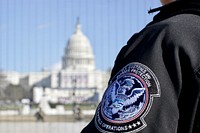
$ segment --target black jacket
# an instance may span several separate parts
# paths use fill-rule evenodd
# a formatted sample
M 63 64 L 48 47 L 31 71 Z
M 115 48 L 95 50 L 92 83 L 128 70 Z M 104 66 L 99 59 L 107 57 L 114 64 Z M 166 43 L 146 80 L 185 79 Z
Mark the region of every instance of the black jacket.
M 140 32 L 132 36 L 125 46 L 121 50 L 116 59 L 108 87 L 105 93 L 93 119 L 83 130 L 82 133 L 111 132 L 130 132 L 153 133 L 200 133 L 200 103 L 199 99 L 200 91 L 200 5 L 196 3 L 187 2 L 175 2 L 149 12 L 160 10 L 160 13 L 154 17 L 154 20 L 150 23 Z

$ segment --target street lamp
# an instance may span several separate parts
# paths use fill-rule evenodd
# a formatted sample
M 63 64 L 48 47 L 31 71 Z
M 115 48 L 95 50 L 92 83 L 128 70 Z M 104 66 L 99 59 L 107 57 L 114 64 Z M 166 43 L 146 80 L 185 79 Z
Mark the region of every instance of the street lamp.
M 73 89 L 72 87 L 73 91 L 72 95 L 73 101 L 73 109 L 75 112 L 76 100 L 76 93 L 75 95 L 76 87 L 76 77 L 74 76 L 72 80 L 74 81 L 72 81 L 73 83 L 73 87 L 72 85 Z
M 75 94 L 77 87 L 76 89 L 77 85 L 76 87 L 77 83 L 77 80 L 75 75 L 73 78 L 73 82 L 72 80 L 73 84 L 73 95 L 72 93 L 73 97 L 73 106 L 72 104 L 73 108 L 73 111 L 75 119 L 80 120 L 81 120 L 81 111 L 79 106 L 77 105 L 76 100 L 76 92 Z

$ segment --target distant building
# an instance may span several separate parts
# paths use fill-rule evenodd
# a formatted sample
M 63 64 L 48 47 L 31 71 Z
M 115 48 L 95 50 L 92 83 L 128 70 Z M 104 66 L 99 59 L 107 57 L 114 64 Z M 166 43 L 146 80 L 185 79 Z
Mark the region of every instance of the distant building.
M 102 95 L 103 91 L 104 91 L 111 72 L 106 72 L 96 69 L 95 63 L 95 59 L 92 47 L 88 39 L 81 30 L 81 26 L 78 21 L 75 28 L 75 31 L 68 40 L 67 45 L 64 51 L 64 54 L 62 58 L 62 68 L 58 70 L 47 70 L 39 72 L 31 72 L 27 74 L 20 74 L 16 72 L 7 72 L 7 80 L 14 84 L 19 84 L 27 89 L 32 89 L 33 95 L 33 100 L 35 103 L 39 103 L 43 96 L 47 97 L 51 103 L 61 103 L 84 102 L 97 102 Z M 13 76 L 14 73 L 14 78 Z

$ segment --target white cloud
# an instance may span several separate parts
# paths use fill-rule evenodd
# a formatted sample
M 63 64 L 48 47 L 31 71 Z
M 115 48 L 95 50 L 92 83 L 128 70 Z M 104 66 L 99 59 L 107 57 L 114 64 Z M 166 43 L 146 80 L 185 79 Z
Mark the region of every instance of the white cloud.
M 45 68 L 46 71 L 58 71 L 62 69 L 62 65 L 61 61 L 57 63 L 56 63 L 49 67 Z
M 40 29 L 45 29 L 50 27 L 50 24 L 48 23 L 42 23 L 44 24 L 39 24 L 37 25 L 37 29 L 42 30 Z

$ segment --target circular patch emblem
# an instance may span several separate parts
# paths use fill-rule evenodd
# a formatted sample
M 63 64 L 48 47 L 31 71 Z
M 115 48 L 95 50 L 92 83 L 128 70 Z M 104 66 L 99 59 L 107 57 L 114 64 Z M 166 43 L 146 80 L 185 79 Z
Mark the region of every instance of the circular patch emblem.
M 153 97 L 160 97 L 160 90 L 158 81 L 156 77 L 150 69 L 144 65 L 139 63 L 130 63 L 117 73 L 117 75 L 111 80 L 109 85 L 107 89 L 104 94 L 103 98 L 100 105 L 98 106 L 95 117 L 95 124 L 98 130 L 102 132 L 132 132 L 132 131 L 136 132 L 142 130 L 146 125 L 144 118 L 147 114 L 151 106 L 153 101 Z
M 108 121 L 115 123 L 125 123 L 133 120 L 137 118 L 146 108 L 148 101 L 148 90 L 146 85 L 140 77 L 136 75 L 129 73 L 124 75 L 123 75 L 113 82 L 109 87 L 105 93 L 105 95 L 102 101 L 102 105 L 101 107 L 102 111 L 102 116 Z

